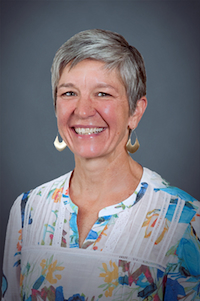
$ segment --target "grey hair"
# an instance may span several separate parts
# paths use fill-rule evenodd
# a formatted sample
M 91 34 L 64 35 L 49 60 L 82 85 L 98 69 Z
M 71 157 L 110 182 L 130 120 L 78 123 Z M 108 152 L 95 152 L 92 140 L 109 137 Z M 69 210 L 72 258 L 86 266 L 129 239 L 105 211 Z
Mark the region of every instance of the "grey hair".
M 136 106 L 137 100 L 146 95 L 146 73 L 143 59 L 139 51 L 134 47 L 128 44 L 124 37 L 119 34 L 107 30 L 95 29 L 80 32 L 72 37 L 59 48 L 54 58 L 51 70 L 52 76 L 52 90 L 55 108 L 56 108 L 57 86 L 61 75 L 66 65 L 70 63 L 70 69 L 84 59 L 92 59 L 104 62 L 105 63 L 105 67 L 111 70 L 116 68 L 119 72 L 125 87 L 129 103 L 130 114 L 133 114 Z

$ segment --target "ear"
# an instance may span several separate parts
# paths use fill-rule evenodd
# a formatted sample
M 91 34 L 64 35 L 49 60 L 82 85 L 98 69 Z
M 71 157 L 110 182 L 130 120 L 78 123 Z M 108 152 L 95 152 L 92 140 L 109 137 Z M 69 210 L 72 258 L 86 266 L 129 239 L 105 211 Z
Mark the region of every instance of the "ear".
M 129 120 L 128 125 L 130 129 L 134 129 L 137 128 L 138 124 L 144 113 L 146 109 L 147 105 L 147 100 L 146 96 L 141 97 L 138 101 L 137 99 L 136 107 L 134 112 L 129 118 Z

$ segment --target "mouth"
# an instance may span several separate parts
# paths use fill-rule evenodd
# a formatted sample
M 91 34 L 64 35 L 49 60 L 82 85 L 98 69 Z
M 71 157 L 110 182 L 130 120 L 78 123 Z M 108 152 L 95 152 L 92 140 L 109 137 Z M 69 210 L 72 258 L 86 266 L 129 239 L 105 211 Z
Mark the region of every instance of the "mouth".
M 78 127 L 80 128 L 74 128 L 74 130 L 77 134 L 82 135 L 88 135 L 97 134 L 103 131 L 104 129 L 103 127 L 99 128 L 82 128 Z

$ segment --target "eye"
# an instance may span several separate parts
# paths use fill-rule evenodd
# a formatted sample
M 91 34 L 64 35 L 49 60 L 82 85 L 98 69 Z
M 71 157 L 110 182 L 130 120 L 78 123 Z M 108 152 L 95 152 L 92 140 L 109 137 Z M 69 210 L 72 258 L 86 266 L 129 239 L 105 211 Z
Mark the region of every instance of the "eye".
M 62 94 L 64 96 L 75 96 L 76 94 L 76 93 L 72 91 L 68 91 Z
M 112 96 L 110 94 L 103 92 L 99 92 L 98 95 L 100 97 L 105 97 Z

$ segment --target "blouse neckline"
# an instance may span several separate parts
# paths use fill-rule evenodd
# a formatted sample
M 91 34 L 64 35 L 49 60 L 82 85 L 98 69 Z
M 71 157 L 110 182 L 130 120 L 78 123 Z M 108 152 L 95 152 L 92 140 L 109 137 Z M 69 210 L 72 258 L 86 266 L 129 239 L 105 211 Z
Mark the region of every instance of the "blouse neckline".
M 126 208 L 131 208 L 135 203 L 138 193 L 141 189 L 142 185 L 142 183 L 147 182 L 148 184 L 148 173 L 147 168 L 143 167 L 143 171 L 141 179 L 136 189 L 135 190 L 129 197 L 122 201 L 116 204 L 105 207 L 99 211 L 98 217 L 108 216 L 118 214 Z M 78 213 L 78 206 L 74 204 L 70 198 L 69 193 L 69 184 L 72 173 L 72 171 L 68 173 L 68 176 L 65 183 L 62 196 L 62 201 L 67 208 L 71 213 Z

